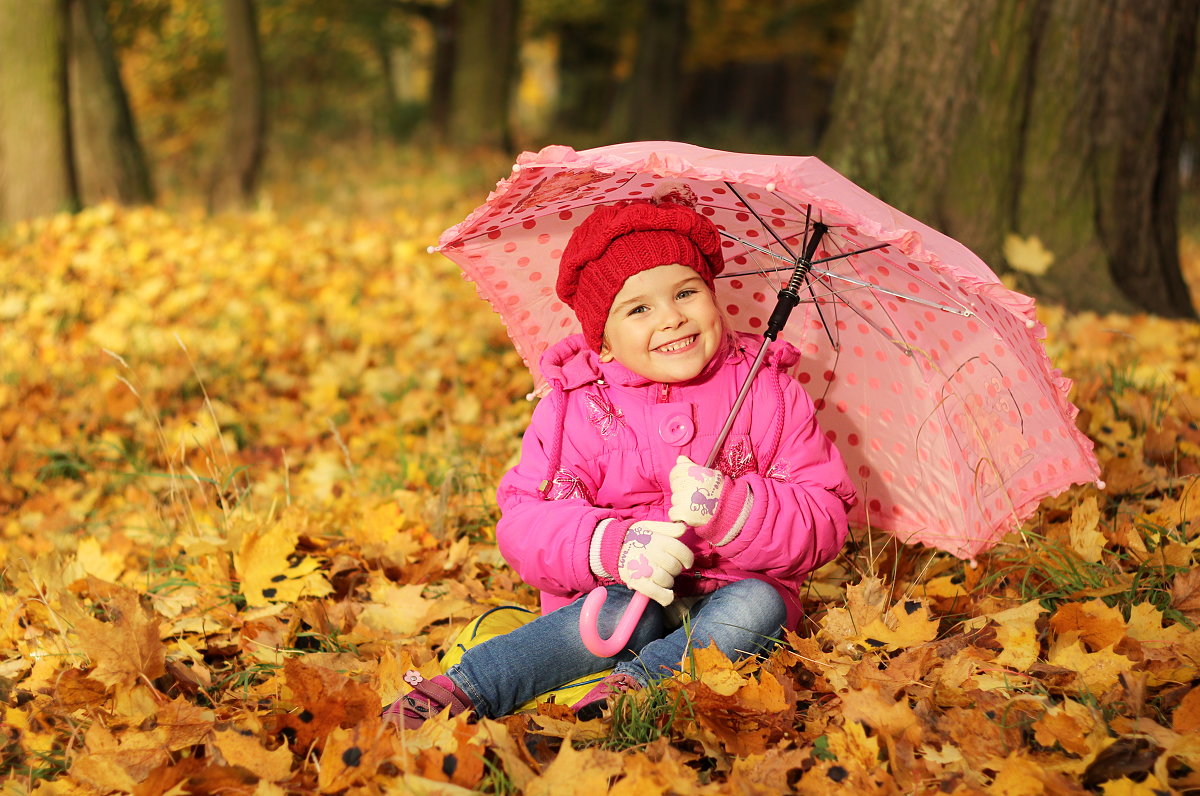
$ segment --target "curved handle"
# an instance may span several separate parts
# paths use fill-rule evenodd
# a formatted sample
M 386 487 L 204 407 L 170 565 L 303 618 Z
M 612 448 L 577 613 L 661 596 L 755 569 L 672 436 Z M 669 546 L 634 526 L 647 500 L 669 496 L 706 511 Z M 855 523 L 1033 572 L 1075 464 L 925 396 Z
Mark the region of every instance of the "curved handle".
M 637 591 L 628 605 L 612 635 L 607 640 L 601 637 L 599 629 L 599 616 L 607 596 L 605 587 L 597 587 L 591 591 L 585 601 L 580 614 L 580 634 L 584 644 L 590 652 L 600 657 L 613 657 L 625 649 L 649 601 L 649 597 Z

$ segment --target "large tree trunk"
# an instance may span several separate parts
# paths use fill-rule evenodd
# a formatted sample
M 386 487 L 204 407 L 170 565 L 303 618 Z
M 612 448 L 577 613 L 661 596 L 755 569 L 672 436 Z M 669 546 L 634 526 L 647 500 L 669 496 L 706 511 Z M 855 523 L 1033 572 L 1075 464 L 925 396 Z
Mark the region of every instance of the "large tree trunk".
M 90 205 L 107 199 L 123 203 L 147 203 L 153 201 L 153 190 L 143 151 L 137 138 L 131 113 L 119 71 L 109 28 L 101 3 L 96 0 L 68 0 L 69 18 L 68 76 L 71 130 L 79 196 L 83 204 Z
M 0 224 L 76 208 L 75 178 L 71 165 L 69 122 L 67 114 L 65 62 L 66 11 L 64 3 L 59 0 L 0 0 Z
M 680 98 L 684 92 L 683 59 L 687 41 L 687 0 L 646 0 L 643 6 L 632 68 L 613 118 L 614 133 L 617 137 L 632 140 L 671 139 L 677 137 L 680 124 Z
M 455 80 L 456 44 L 456 4 L 452 3 L 434 9 L 428 14 L 435 41 L 430 74 L 428 114 L 433 140 L 441 145 L 451 142 L 451 97 Z
M 217 172 L 212 198 L 214 207 L 238 208 L 247 204 L 253 199 L 260 177 L 266 137 L 265 76 L 261 53 L 256 15 L 253 0 L 222 0 L 226 28 L 227 64 L 230 83 L 229 130 L 226 158 Z
M 460 146 L 480 146 L 508 150 L 512 148 L 509 114 L 510 101 L 517 68 L 517 53 L 519 6 L 518 0 L 458 0 L 456 7 L 455 69 L 453 79 L 450 139 Z
M 1007 236 L 1037 237 L 1056 258 L 1044 276 L 1020 275 L 1022 288 L 1071 307 L 1126 311 L 1141 309 L 1174 316 L 1195 314 L 1180 274 L 1176 236 L 1178 156 L 1187 77 L 1193 58 L 1199 5 L 1192 0 L 1103 0 L 977 0 L 969 4 L 951 0 L 863 0 L 834 102 L 833 117 L 821 146 L 828 163 L 897 207 L 963 241 L 996 268 L 1004 267 Z
M 614 69 L 618 54 L 612 28 L 598 20 L 564 21 L 557 28 L 559 42 L 557 62 L 559 82 L 558 95 L 555 112 L 555 127 L 563 132 L 574 133 L 593 133 L 604 128 L 615 97 Z

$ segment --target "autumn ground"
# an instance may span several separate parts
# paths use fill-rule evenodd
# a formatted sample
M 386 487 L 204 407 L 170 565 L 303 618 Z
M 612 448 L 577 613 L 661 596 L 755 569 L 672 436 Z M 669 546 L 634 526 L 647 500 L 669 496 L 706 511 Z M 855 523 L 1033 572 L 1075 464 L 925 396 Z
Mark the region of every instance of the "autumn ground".
M 807 627 L 768 660 L 735 667 L 711 654 L 698 655 L 686 675 L 623 706 L 620 715 L 582 724 L 556 706 L 502 721 L 438 720 L 403 736 L 379 731 L 377 709 L 396 695 L 410 666 L 432 675 L 458 629 L 492 605 L 535 603 L 499 558 L 492 540 L 495 482 L 514 454 L 528 413 L 528 379 L 497 321 L 448 261 L 424 251 L 442 229 L 463 216 L 507 166 L 503 161 L 381 153 L 369 164 L 317 163 L 271 186 L 258 212 L 210 217 L 175 202 L 171 211 L 101 207 L 0 231 L 0 642 L 1 768 L 9 793 L 599 793 L 866 793 L 1143 794 L 1200 789 L 1200 571 L 1194 567 L 1200 547 L 1200 326 L 1136 317 L 1075 316 L 1043 307 L 1052 357 L 1075 380 L 1080 426 L 1095 440 L 1108 488 L 1081 487 L 1047 502 L 1023 530 L 971 565 L 857 534 L 857 543 L 812 582 Z

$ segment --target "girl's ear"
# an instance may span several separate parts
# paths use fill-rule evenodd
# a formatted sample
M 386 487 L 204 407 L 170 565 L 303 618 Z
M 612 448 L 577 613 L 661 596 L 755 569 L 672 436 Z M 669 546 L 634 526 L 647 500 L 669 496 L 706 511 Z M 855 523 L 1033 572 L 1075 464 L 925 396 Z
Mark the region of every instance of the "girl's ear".
M 599 358 L 602 363 L 607 363 L 613 361 L 613 356 L 609 347 L 607 340 L 602 342 L 601 349 L 599 353 Z

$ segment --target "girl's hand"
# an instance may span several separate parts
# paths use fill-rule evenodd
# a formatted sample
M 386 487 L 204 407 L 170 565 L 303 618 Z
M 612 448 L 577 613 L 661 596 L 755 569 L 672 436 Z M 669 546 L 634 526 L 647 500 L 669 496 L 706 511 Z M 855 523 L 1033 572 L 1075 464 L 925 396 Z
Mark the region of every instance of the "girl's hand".
M 672 492 L 668 518 L 695 527 L 703 526 L 710 522 L 716 514 L 725 486 L 726 477 L 719 471 L 698 465 L 689 458 L 681 455 L 668 475 Z
M 641 593 L 664 606 L 669 605 L 674 599 L 672 588 L 675 577 L 693 564 L 694 554 L 679 538 L 686 531 L 686 526 L 680 523 L 643 520 L 633 523 L 626 532 L 620 550 L 616 568 L 618 578 L 632 589 Z
M 719 471 L 697 465 L 690 458 L 680 455 L 668 475 L 672 492 L 668 518 L 693 527 L 701 538 L 718 547 L 728 544 L 738 536 L 750 515 L 754 500 L 753 494 L 745 480 L 731 480 Z

